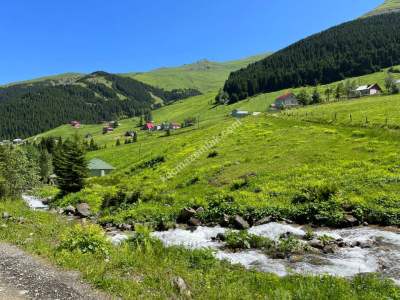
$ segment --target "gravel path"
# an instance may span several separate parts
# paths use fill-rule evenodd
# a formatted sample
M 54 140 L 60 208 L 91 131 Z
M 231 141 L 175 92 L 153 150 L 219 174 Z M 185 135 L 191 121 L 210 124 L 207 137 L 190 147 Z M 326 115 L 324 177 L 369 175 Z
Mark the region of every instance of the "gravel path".
M 32 256 L 22 251 L 16 247 L 6 244 L 0 243 L 0 299 L 18 300 L 22 299 L 59 300 L 74 299 L 83 300 L 95 300 L 112 299 L 112 298 L 94 290 L 80 281 L 79 273 L 73 272 L 67 272 L 59 270 L 38 258 Z

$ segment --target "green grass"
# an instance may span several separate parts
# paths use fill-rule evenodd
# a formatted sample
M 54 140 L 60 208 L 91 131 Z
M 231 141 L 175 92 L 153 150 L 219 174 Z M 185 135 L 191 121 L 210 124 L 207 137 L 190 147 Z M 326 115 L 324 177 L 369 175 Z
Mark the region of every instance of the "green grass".
M 221 63 L 204 60 L 199 62 L 178 67 L 164 68 L 157 69 L 146 73 L 129 73 L 124 75 L 134 78 L 148 84 L 168 90 L 184 88 L 193 88 L 203 92 L 207 92 L 220 89 L 221 88 L 231 72 L 238 70 L 245 67 L 251 63 L 260 60 L 269 54 L 263 54 L 261 55 L 253 56 L 245 59 Z
M 35 83 L 43 81 L 56 81 L 58 82 L 68 80 L 73 80 L 78 79 L 84 75 L 81 73 L 63 73 L 61 74 L 53 75 L 49 76 L 41 77 L 29 80 L 15 82 L 8 84 L 4 85 L 0 85 L 0 87 L 5 87 L 20 84 L 28 84 Z
M 103 252 L 85 253 L 78 251 L 63 250 L 59 247 L 62 240 L 65 249 L 65 232 L 70 232 L 73 224 L 58 216 L 48 213 L 31 211 L 20 201 L 0 201 L 0 213 L 6 211 L 16 218 L 24 216 L 25 222 L 21 223 L 1 220 L 0 241 L 12 243 L 31 253 L 41 256 L 66 269 L 80 271 L 84 280 L 92 284 L 97 288 L 124 299 L 185 299 L 174 286 L 172 282 L 174 277 L 179 276 L 187 283 L 193 299 L 347 299 L 400 299 L 400 290 L 389 280 L 385 281 L 374 275 L 363 275 L 350 280 L 328 276 L 304 276 L 294 275 L 280 278 L 275 275 L 253 271 L 247 271 L 242 267 L 215 260 L 208 250 L 189 251 L 179 247 L 164 248 L 160 243 L 144 237 L 131 244 L 127 243 L 117 247 L 110 247 L 106 260 Z
M 366 15 L 367 16 L 371 16 L 384 13 L 388 13 L 391 11 L 400 9 L 400 0 L 385 0 L 384 3 L 379 6 L 374 10 Z
M 310 208 L 291 204 L 292 199 L 305 188 L 315 185 L 323 185 L 331 181 L 337 183 L 338 193 L 332 208 L 321 207 L 321 213 L 332 214 L 327 218 L 330 225 L 339 224 L 344 214 L 344 207 L 351 207 L 351 211 L 362 220 L 382 224 L 400 224 L 400 208 L 396 204 L 399 175 L 395 157 L 398 153 L 400 131 L 383 128 L 387 118 L 391 129 L 400 126 L 400 114 L 397 108 L 400 96 L 381 96 L 308 107 L 293 111 L 299 118 L 265 113 L 257 117 L 252 116 L 242 120 L 242 124 L 229 135 L 225 136 L 215 146 L 210 147 L 176 176 L 165 182 L 161 179 L 213 139 L 220 137 L 225 129 L 236 122 L 228 115 L 233 108 L 265 112 L 274 99 L 285 91 L 281 91 L 257 96 L 230 106 L 214 106 L 215 91 L 155 110 L 153 115 L 156 122 L 171 121 L 181 122 L 188 117 L 200 117 L 200 129 L 196 126 L 175 131 L 169 136 L 162 132 L 150 133 L 140 131 L 137 143 L 115 147 L 115 141 L 122 138 L 125 131 L 136 128 L 138 119 L 121 120 L 121 126 L 113 134 L 101 135 L 102 125 L 84 125 L 79 131 L 67 125 L 43 134 L 57 136 L 70 136 L 77 131 L 81 134 L 91 133 L 99 145 L 107 145 L 106 149 L 88 153 L 88 159 L 96 157 L 103 159 L 118 168 L 112 175 L 103 179 L 90 179 L 87 190 L 73 198 L 84 200 L 88 196 L 98 208 L 105 199 L 114 197 L 117 190 L 139 193 L 141 202 L 103 217 L 104 220 L 119 223 L 128 221 L 151 222 L 174 221 L 180 209 L 185 206 L 201 205 L 210 210 L 214 217 L 224 212 L 224 208 L 218 207 L 218 212 L 212 211 L 211 203 L 216 196 L 235 199 L 230 210 L 243 214 L 267 215 L 271 213 L 301 221 L 313 221 L 304 219 L 305 210 Z M 360 83 L 385 81 L 385 71 L 357 78 Z M 167 160 L 154 168 L 137 168 L 147 161 L 162 156 Z M 248 181 L 237 189 L 232 188 L 244 178 Z M 370 126 L 360 127 L 367 114 Z M 218 153 L 213 159 L 206 156 L 212 152 Z M 337 121 L 331 122 L 335 112 Z M 352 113 L 352 124 L 347 120 Z M 322 92 L 325 87 L 318 87 Z M 97 194 L 90 198 L 91 193 Z
M 347 100 L 326 104 L 311 106 L 291 111 L 285 112 L 282 114 L 288 114 L 300 119 L 316 122 L 331 123 L 349 126 L 364 127 L 385 127 L 395 129 L 400 129 L 400 116 L 399 112 L 400 106 L 400 95 L 395 95 L 393 96 L 378 96 Z

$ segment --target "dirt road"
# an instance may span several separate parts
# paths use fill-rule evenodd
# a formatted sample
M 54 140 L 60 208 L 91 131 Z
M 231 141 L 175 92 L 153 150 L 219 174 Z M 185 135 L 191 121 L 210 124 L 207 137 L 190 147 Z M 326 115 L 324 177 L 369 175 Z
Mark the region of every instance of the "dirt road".
M 16 247 L 6 244 L 0 243 L 0 299 L 15 300 L 25 299 L 56 300 L 93 300 L 112 299 L 99 292 L 96 291 L 86 284 L 81 282 L 78 273 L 72 272 L 67 272 L 59 270 L 40 259 L 32 256 L 22 251 Z

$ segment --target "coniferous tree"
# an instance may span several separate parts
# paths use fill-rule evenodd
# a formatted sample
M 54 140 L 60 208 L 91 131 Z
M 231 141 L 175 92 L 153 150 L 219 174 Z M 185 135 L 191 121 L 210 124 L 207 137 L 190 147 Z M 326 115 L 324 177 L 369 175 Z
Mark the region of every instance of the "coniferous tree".
M 309 105 L 311 103 L 311 99 L 306 89 L 302 89 L 296 96 L 297 96 L 297 98 L 302 105 Z
M 54 170 L 57 177 L 57 182 L 62 194 L 65 195 L 71 193 L 79 192 L 84 186 L 84 181 L 88 176 L 88 172 L 87 163 L 85 159 L 85 154 L 83 146 L 79 139 L 75 138 L 72 142 L 70 139 L 59 145 L 54 158 Z
M 322 102 L 322 100 L 319 92 L 317 88 L 315 88 L 312 95 L 312 104 L 318 104 Z

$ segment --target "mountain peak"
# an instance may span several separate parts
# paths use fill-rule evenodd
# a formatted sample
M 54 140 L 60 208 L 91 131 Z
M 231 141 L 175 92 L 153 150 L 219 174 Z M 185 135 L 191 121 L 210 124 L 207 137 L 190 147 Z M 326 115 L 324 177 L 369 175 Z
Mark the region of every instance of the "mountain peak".
M 366 17 L 371 16 L 390 13 L 396 12 L 400 12 L 400 0 L 385 0 L 383 4 L 382 4 L 372 11 L 365 15 Z

